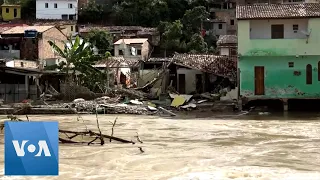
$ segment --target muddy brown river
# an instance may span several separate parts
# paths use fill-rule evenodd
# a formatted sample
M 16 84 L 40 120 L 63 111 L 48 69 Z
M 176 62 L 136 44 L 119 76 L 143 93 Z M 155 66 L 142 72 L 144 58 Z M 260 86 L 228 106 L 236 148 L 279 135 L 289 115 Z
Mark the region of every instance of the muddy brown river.
M 125 180 L 134 180 L 138 179 L 149 180 L 194 180 L 207 180 L 211 179 L 218 180 L 312 180 L 320 180 L 320 114 L 306 114 L 304 115 L 259 115 L 235 117 L 228 116 L 219 118 L 194 116 L 186 116 L 175 118 L 162 118 L 157 116 L 99 115 L 100 125 L 104 134 L 111 134 L 111 122 L 118 116 L 118 123 L 115 129 L 115 136 L 136 141 L 135 135 L 137 131 L 143 143 L 134 145 L 130 144 L 113 143 L 102 146 L 96 145 L 92 146 L 82 145 L 60 145 L 60 169 L 60 175 L 56 177 L 3 177 L 4 154 L 3 135 L 1 135 L 0 154 L 0 179 L 59 179 L 66 180 L 70 179 Z M 82 115 L 83 121 L 77 121 L 77 116 L 67 116 L 28 116 L 32 120 L 58 120 L 60 128 L 66 129 L 81 130 L 85 129 L 85 125 L 90 129 L 96 130 L 95 115 Z M 141 146 L 145 152 L 141 153 L 137 147 Z

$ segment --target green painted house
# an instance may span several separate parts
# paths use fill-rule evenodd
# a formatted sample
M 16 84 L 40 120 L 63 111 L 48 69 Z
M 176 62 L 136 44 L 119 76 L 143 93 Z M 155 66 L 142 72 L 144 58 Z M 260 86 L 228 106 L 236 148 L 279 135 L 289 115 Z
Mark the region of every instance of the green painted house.
M 238 22 L 238 72 L 239 76 L 238 79 L 240 86 L 240 96 L 244 102 L 259 99 L 281 99 L 285 101 L 289 99 L 308 98 L 316 99 L 320 97 L 320 4 L 316 3 L 302 3 L 300 4 L 280 4 L 258 5 L 249 5 L 237 6 L 236 11 L 236 15 Z

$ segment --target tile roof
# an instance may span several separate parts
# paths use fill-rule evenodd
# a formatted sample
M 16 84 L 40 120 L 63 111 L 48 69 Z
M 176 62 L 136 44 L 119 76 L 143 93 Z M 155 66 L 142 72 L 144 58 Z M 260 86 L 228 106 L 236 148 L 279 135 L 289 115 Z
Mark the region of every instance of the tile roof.
M 220 35 L 218 41 L 217 40 L 217 45 L 226 44 L 237 44 L 237 35 Z
M 21 5 L 15 4 L 5 4 L 5 3 L 0 6 L 5 7 L 21 7 Z
M 94 25 L 88 24 L 90 25 L 79 25 L 79 31 L 82 32 L 88 32 L 93 29 L 98 29 L 110 31 L 123 31 L 121 30 L 128 31 L 143 31 L 147 32 L 152 31 L 150 32 L 155 32 L 158 30 L 155 28 L 146 27 L 138 26 L 110 26 Z
M 130 39 L 120 39 L 114 43 L 114 45 L 118 45 L 120 44 L 124 41 L 125 44 L 141 44 L 147 41 L 149 39 L 145 38 L 134 38 Z
M 180 64 L 206 72 L 236 80 L 237 68 L 237 57 L 235 56 L 221 56 L 206 54 L 175 54 L 173 58 L 175 59 L 175 64 Z
M 281 18 L 293 18 L 314 17 L 320 17 L 320 4 L 318 3 L 301 3 L 297 4 L 278 4 L 256 5 L 240 5 L 236 7 L 236 18 L 239 19 L 261 19 L 266 18 L 264 19 Z
M 14 27 L 6 31 L 2 32 L 2 34 L 22 34 L 26 31 L 24 30 L 36 30 L 40 33 L 42 33 L 54 27 L 55 26 L 17 26 L 15 27 Z
M 127 67 L 138 67 L 140 61 L 131 59 L 126 59 L 122 56 L 114 56 L 107 59 L 101 60 L 97 62 L 93 66 L 98 68 L 102 68 L 106 67 L 107 64 L 109 68 Z

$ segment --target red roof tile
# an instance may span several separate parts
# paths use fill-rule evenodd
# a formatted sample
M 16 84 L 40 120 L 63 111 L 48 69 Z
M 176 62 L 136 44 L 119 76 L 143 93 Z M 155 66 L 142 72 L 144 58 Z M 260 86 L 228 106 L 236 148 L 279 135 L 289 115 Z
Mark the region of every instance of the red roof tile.
M 236 11 L 236 18 L 239 19 L 272 19 L 279 18 L 277 19 L 284 18 L 297 18 L 316 17 L 320 17 L 320 4 L 318 3 L 300 3 L 298 4 L 278 4 L 256 5 L 241 5 L 237 6 Z
M 230 78 L 231 79 L 236 80 L 237 68 L 237 57 L 235 56 L 221 56 L 206 54 L 175 54 L 173 58 L 175 59 L 175 63 L 177 63 L 197 69 L 205 72 L 210 73 L 221 76 Z

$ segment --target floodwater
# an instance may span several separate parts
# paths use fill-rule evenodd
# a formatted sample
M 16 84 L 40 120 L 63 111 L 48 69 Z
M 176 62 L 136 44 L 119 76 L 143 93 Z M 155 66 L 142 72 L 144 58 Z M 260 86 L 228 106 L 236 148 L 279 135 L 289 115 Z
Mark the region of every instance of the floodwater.
M 3 177 L 4 146 L 2 141 L 0 145 L 0 179 L 60 179 L 64 180 L 73 179 L 123 180 L 130 179 L 160 180 L 164 179 L 177 180 L 203 179 L 230 180 L 320 180 L 320 115 L 316 114 L 296 115 L 271 115 L 240 116 L 235 118 L 230 116 L 223 118 L 189 116 L 174 118 L 163 118 L 155 116 L 99 115 L 100 126 L 104 134 L 111 134 L 111 121 L 118 117 L 117 124 L 114 130 L 114 135 L 123 138 L 136 141 L 135 135 L 137 131 L 144 144 L 138 143 L 134 145 L 130 144 L 113 143 L 102 146 L 98 145 L 89 146 L 85 145 L 60 145 L 60 175 L 56 177 Z M 94 115 L 83 115 L 83 120 L 77 121 L 77 116 L 29 116 L 29 120 L 58 120 L 62 129 L 81 130 L 88 128 L 96 131 L 96 120 Z M 145 152 L 141 153 L 138 147 L 142 147 Z

